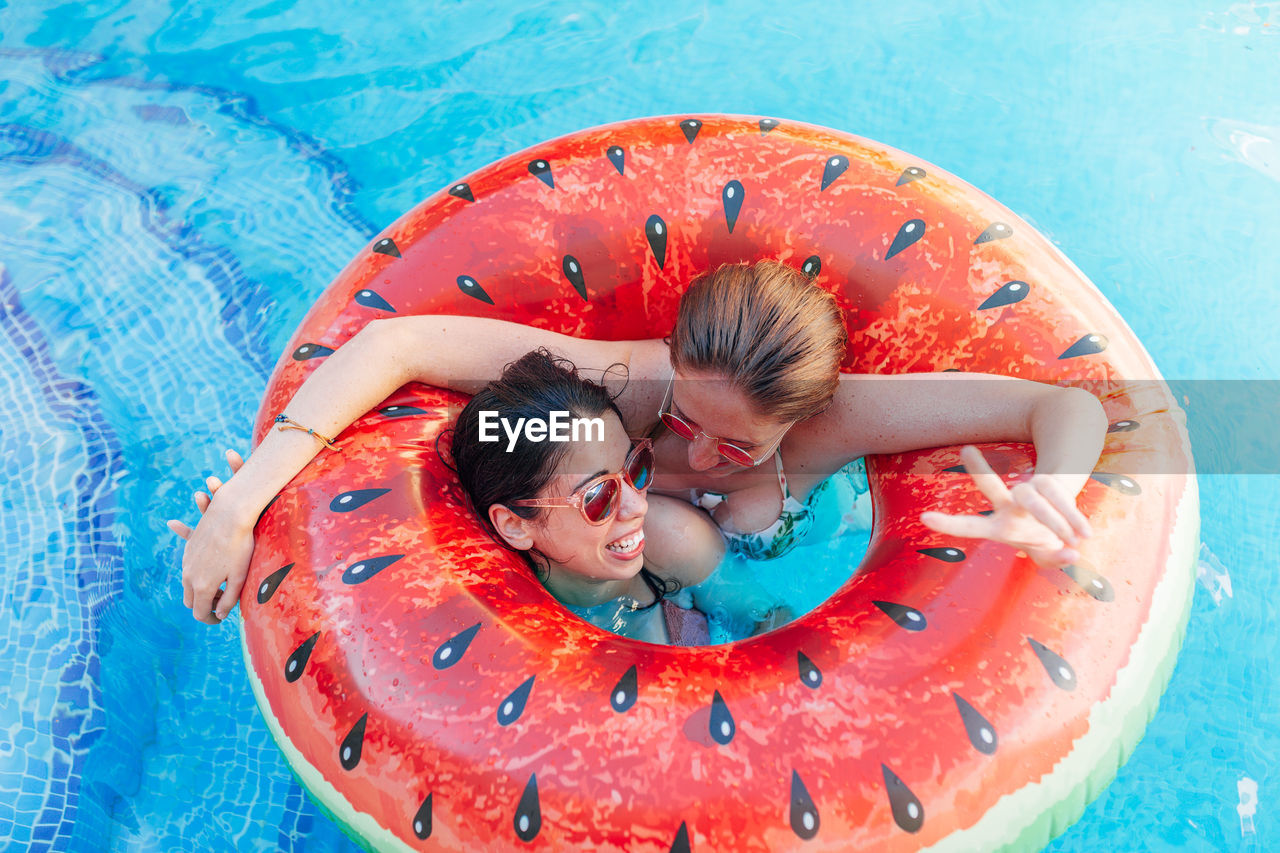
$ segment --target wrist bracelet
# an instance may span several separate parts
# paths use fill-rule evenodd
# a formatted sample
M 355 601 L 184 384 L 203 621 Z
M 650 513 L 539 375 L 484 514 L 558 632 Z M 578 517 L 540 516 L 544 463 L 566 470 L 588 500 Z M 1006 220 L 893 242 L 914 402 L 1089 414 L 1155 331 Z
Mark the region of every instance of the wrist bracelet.
M 284 413 L 280 413 L 275 417 L 274 422 L 279 425 L 276 430 L 282 431 L 288 429 L 293 429 L 302 431 L 313 437 L 321 442 L 330 450 L 341 450 L 333 440 L 313 430 L 298 423 L 289 417 Z

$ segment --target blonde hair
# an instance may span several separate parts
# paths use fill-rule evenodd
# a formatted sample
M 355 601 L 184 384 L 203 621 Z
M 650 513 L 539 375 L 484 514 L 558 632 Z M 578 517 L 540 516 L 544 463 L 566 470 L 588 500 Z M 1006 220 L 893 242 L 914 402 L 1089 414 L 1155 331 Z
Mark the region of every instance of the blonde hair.
M 754 263 L 727 264 L 695 278 L 681 299 L 675 327 L 670 337 L 670 357 L 675 370 L 716 373 L 730 380 L 749 400 L 758 414 L 786 421 L 802 420 L 825 410 L 834 396 L 847 344 L 847 333 L 842 314 L 833 296 L 782 262 L 765 260 Z

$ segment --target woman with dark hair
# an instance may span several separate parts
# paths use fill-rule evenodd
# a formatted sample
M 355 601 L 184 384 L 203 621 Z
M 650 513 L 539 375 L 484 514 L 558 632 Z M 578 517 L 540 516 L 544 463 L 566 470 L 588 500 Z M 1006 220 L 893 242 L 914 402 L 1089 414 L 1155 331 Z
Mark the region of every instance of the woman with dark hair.
M 1061 567 L 1079 558 L 1075 546 L 1092 532 L 1075 502 L 1100 454 L 1107 425 L 1102 405 L 1087 391 L 1007 377 L 960 373 L 890 376 L 840 374 L 847 341 L 843 315 L 831 295 L 782 262 L 763 261 L 752 264 L 729 264 L 696 279 L 682 296 L 675 328 L 668 340 L 612 341 L 586 340 L 492 319 L 454 316 L 407 316 L 372 321 L 321 365 L 290 401 L 288 410 L 324 434 L 336 434 L 405 383 L 416 381 L 473 393 L 512 359 L 534 348 L 548 347 L 582 365 L 601 370 L 616 363 L 625 367 L 625 383 L 605 375 L 606 386 L 614 383 L 623 424 L 633 436 L 645 434 L 660 420 L 666 429 L 655 434 L 655 451 L 663 478 L 654 488 L 706 506 L 732 549 L 759 560 L 777 557 L 794 547 L 812 526 L 812 503 L 830 476 L 852 461 L 870 454 L 895 454 L 928 447 L 1003 441 L 1032 442 L 1036 452 L 1035 476 L 1009 489 L 971 446 L 962 453 L 966 469 L 994 505 L 990 516 L 923 513 L 921 522 L 947 535 L 986 538 L 1021 549 L 1042 566 Z M 252 525 L 264 506 L 319 450 L 315 440 L 272 431 L 198 526 L 182 559 L 185 599 L 200 622 L 217 623 L 236 601 L 252 551 Z M 218 588 L 225 581 L 228 593 L 211 613 Z M 655 523 L 649 525 L 655 541 L 667 536 Z
M 669 596 L 706 579 L 724 555 L 723 542 L 714 524 L 703 514 L 673 498 L 648 494 L 654 475 L 654 456 L 650 439 L 629 440 L 614 401 L 602 386 L 579 377 L 571 364 L 539 349 L 506 366 L 500 378 L 477 393 L 461 411 L 451 432 L 449 455 L 473 510 L 498 543 L 525 556 L 544 585 L 564 605 L 600 627 L 648 642 L 693 645 L 709 643 L 706 617 L 697 610 L 679 607 Z M 583 435 L 574 441 L 481 440 L 493 423 L 547 422 L 553 413 L 564 413 L 567 421 L 587 424 Z M 655 541 L 644 534 L 651 519 L 659 519 L 666 534 Z
M 706 580 L 724 556 L 724 542 L 714 523 L 703 513 L 674 498 L 648 494 L 656 471 L 651 440 L 629 440 L 614 400 L 602 386 L 579 377 L 571 363 L 538 349 L 505 366 L 500 377 L 472 396 L 447 434 L 446 455 L 477 518 L 498 544 L 525 557 L 544 587 L 569 609 L 597 626 L 646 642 L 694 646 L 710 642 L 707 620 L 686 592 L 679 604 L 671 597 Z M 583 434 L 570 441 L 528 440 L 526 431 L 513 437 L 494 430 L 495 425 L 552 421 L 554 415 L 586 426 Z M 646 538 L 645 526 L 656 521 L 667 534 L 655 541 Z M 185 540 L 193 533 L 187 526 L 172 520 L 168 526 Z M 211 496 L 201 493 L 196 498 L 202 513 L 209 508 Z M 227 455 L 234 474 L 242 464 L 237 455 Z M 219 493 L 222 483 L 211 477 L 210 494 Z

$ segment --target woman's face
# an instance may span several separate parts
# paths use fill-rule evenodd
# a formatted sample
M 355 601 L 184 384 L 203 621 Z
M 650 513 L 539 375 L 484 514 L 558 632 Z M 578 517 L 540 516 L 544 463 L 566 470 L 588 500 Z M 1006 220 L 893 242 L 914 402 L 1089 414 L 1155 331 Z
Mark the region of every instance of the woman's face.
M 600 525 L 591 525 L 577 508 L 559 507 L 543 508 L 529 529 L 535 547 L 551 561 L 551 577 L 547 585 L 554 587 L 558 576 L 577 582 L 600 582 L 626 580 L 636 576 L 643 564 L 644 539 L 643 524 L 647 510 L 647 498 L 624 481 L 617 511 L 612 520 Z M 574 493 L 593 478 L 621 471 L 632 445 L 620 421 L 611 410 L 602 416 L 605 423 L 604 440 L 572 442 L 558 466 L 556 474 L 537 498 L 564 498 Z
M 759 462 L 770 456 L 779 443 L 790 422 L 759 415 L 744 394 L 719 374 L 688 371 L 676 373 L 670 405 L 672 411 L 700 430 L 700 434 L 688 442 L 688 463 L 691 469 L 716 477 L 728 475 L 748 467 L 728 460 L 717 449 L 718 441 L 725 441 L 738 446 Z

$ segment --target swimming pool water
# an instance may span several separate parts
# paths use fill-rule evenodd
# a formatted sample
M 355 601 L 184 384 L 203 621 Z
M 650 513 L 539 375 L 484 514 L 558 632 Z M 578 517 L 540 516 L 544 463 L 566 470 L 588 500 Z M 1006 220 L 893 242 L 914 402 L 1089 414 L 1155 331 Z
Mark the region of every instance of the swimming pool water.
M 1149 731 L 1115 781 L 1050 850 L 1264 850 L 1279 846 L 1280 626 L 1274 594 L 1280 484 L 1258 461 L 1277 458 L 1273 437 L 1237 425 L 1275 419 L 1280 297 L 1275 288 L 1280 168 L 1280 4 L 911 2 L 855 10 L 806 1 L 781 14 L 765 2 L 683 4 L 568 2 L 480 5 L 391 1 L 372 7 L 288 0 L 0 4 L 0 535 L 0 843 L 20 850 L 353 850 L 303 794 L 272 745 L 244 680 L 234 628 L 198 626 L 181 607 L 177 546 L 162 520 L 191 514 L 189 493 L 227 446 L 243 448 L 268 371 L 306 307 L 371 235 L 421 198 L 497 157 L 574 129 L 640 115 L 718 111 L 797 119 L 869 136 L 933 162 L 995 196 L 1055 240 L 1122 312 L 1167 376 L 1184 384 L 1202 478 L 1204 569 L 1181 659 Z M 1241 779 L 1257 784 L 1257 813 L 1246 827 L 1237 809 Z

